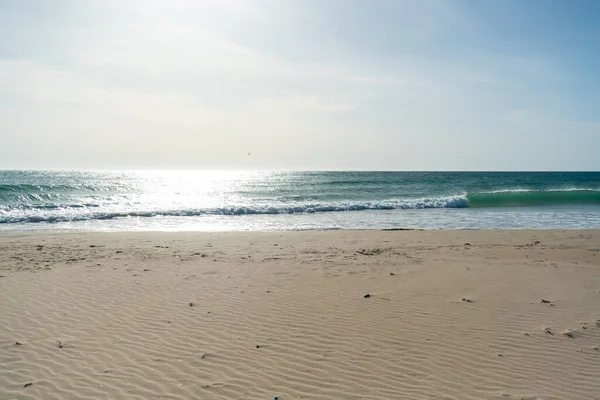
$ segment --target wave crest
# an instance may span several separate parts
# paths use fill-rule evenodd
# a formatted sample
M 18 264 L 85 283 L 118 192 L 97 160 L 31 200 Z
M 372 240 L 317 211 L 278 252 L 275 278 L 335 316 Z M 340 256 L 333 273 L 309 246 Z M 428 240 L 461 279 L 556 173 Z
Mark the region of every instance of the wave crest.
M 99 220 L 107 220 L 119 218 L 126 218 L 201 216 L 205 215 L 224 216 L 295 214 L 341 212 L 372 210 L 410 210 L 429 209 L 518 207 L 581 204 L 589 204 L 600 205 L 600 189 L 572 189 L 526 190 L 521 189 L 484 192 L 439 197 L 392 199 L 376 201 L 340 201 L 336 202 L 294 201 L 289 202 L 277 200 L 265 204 L 262 200 L 254 204 L 228 206 L 224 207 L 174 208 L 116 202 L 106 203 L 81 198 L 77 201 L 59 202 L 55 199 L 35 198 L 35 203 L 28 199 L 23 199 L 17 204 L 0 204 L 0 223 L 45 223 Z
M 466 196 L 450 196 L 448 197 L 413 199 L 396 199 L 380 201 L 299 204 L 293 205 L 237 206 L 215 208 L 152 210 L 121 210 L 101 211 L 97 204 L 84 204 L 80 207 L 76 207 L 72 204 L 66 204 L 62 207 L 55 204 L 50 205 L 28 206 L 7 206 L 0 207 L 0 223 L 68 222 L 72 221 L 103 220 L 129 217 L 190 216 L 213 215 L 235 216 L 240 215 L 265 215 L 340 212 L 370 210 L 420 209 L 441 208 L 464 208 L 469 205 Z
M 568 189 L 530 190 L 518 189 L 476 193 L 468 194 L 467 197 L 469 203 L 469 207 L 485 208 L 494 207 L 517 207 L 538 206 L 557 205 L 580 204 L 596 204 L 600 205 L 600 190 L 571 188 Z

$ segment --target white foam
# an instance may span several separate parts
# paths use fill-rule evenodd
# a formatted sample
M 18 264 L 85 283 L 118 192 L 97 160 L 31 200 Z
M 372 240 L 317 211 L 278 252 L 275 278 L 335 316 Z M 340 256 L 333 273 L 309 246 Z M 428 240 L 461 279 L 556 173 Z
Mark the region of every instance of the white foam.
M 262 214 L 266 215 L 341 212 L 372 210 L 420 209 L 443 208 L 464 208 L 468 206 L 468 201 L 465 195 L 459 195 L 435 198 L 403 199 L 392 199 L 380 201 L 341 202 L 319 203 L 304 203 L 288 204 L 282 203 L 262 205 L 241 205 L 226 207 L 187 209 L 146 209 L 142 208 L 126 209 L 115 207 L 102 207 L 97 204 L 84 204 L 75 208 L 72 204 L 62 206 L 54 204 L 50 207 L 3 207 L 0 211 L 0 223 L 66 222 L 71 221 L 102 220 L 130 217 L 183 216 L 218 215 L 253 215 Z

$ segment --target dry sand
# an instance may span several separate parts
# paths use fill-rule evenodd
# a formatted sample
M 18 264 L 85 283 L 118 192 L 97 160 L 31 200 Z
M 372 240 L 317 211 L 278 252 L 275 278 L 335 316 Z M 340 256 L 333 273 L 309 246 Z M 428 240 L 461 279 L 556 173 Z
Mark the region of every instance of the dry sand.
M 176 233 L 0 234 L 0 399 L 274 399 L 499 399 L 600 399 L 600 231 L 427 231 L 318 232 L 226 234 Z

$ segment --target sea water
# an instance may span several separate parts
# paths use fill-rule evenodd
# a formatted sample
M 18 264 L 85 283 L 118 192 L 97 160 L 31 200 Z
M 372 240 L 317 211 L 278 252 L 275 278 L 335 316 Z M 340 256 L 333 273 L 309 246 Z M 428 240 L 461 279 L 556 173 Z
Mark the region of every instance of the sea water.
M 0 171 L 0 231 L 56 230 L 106 231 L 245 231 L 408 228 L 442 229 L 600 228 L 600 173 L 596 172 L 290 172 L 238 171 Z

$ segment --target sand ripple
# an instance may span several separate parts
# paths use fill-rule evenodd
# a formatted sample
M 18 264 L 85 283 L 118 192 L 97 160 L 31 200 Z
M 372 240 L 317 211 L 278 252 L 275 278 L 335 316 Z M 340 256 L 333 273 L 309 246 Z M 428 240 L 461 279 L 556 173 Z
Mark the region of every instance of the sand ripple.
M 0 235 L 0 399 L 273 399 L 403 399 L 600 399 L 600 231 L 526 231 L 522 232 L 316 232 L 273 234 L 42 234 Z

